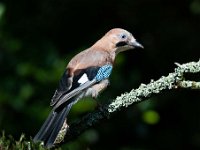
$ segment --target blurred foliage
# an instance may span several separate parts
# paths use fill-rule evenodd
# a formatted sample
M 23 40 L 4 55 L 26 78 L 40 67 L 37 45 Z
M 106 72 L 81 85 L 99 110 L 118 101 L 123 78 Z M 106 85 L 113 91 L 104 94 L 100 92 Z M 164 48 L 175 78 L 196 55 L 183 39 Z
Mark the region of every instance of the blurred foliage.
M 93 44 L 97 40 L 106 32 L 112 28 L 117 27 L 124 28 L 133 33 L 137 40 L 144 45 L 145 50 L 131 51 L 119 54 L 115 63 L 115 67 L 111 76 L 111 85 L 97 100 L 99 104 L 111 100 L 122 93 L 138 87 L 142 83 L 148 83 L 152 78 L 155 79 L 172 71 L 175 66 L 174 62 L 182 63 L 192 61 L 199 59 L 198 55 L 200 39 L 200 4 L 199 0 L 126 0 L 115 0 L 105 1 L 95 0 L 91 1 L 87 0 L 32 0 L 28 1 L 22 0 L 1 0 L 0 5 L 0 118 L 0 129 L 6 131 L 6 133 L 13 135 L 15 139 L 19 139 L 22 133 L 26 133 L 27 137 L 34 136 L 50 111 L 49 102 L 58 84 L 60 78 L 69 60 L 77 53 Z M 122 111 L 114 115 L 108 120 L 87 131 L 74 141 L 64 146 L 63 149 L 67 148 L 73 150 L 96 149 L 94 150 L 107 149 L 125 150 L 136 149 L 200 149 L 200 112 L 199 91 L 179 90 L 168 92 Z M 74 106 L 69 116 L 71 120 L 79 118 L 86 113 L 95 109 L 98 105 L 94 100 L 86 99 Z M 8 145 L 16 144 L 8 142 Z
M 159 121 L 159 115 L 156 111 L 150 110 L 149 111 L 145 111 L 143 115 L 143 119 L 145 123 L 146 122 L 148 124 L 157 124 Z
M 0 149 L 3 150 L 26 150 L 24 149 L 29 150 L 45 150 L 45 148 L 43 148 L 42 144 L 38 143 L 33 143 L 33 142 L 29 140 L 30 141 L 27 141 L 24 134 L 21 135 L 19 140 L 17 141 L 10 135 L 7 137 L 6 138 L 4 131 L 0 137 Z

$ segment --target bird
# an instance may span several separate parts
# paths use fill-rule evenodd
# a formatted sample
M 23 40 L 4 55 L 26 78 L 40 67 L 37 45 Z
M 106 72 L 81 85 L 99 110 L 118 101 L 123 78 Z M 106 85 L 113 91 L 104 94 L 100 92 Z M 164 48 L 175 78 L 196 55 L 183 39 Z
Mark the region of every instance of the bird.
M 101 92 L 106 89 L 109 84 L 109 77 L 112 71 L 115 60 L 118 53 L 131 49 L 140 48 L 144 48 L 134 37 L 131 33 L 124 29 L 120 28 L 114 28 L 110 30 L 101 38 L 90 47 L 82 51 L 73 57 L 69 62 L 61 78 L 58 86 L 51 100 L 50 105 L 52 109 L 47 118 L 38 132 L 35 136 L 33 140 L 35 142 L 42 141 L 45 147 L 50 148 L 54 146 L 62 141 L 59 137 L 60 132 L 63 130 L 65 135 L 69 126 L 67 122 L 67 116 L 72 106 L 80 100 L 85 97 L 91 97 L 96 99 Z

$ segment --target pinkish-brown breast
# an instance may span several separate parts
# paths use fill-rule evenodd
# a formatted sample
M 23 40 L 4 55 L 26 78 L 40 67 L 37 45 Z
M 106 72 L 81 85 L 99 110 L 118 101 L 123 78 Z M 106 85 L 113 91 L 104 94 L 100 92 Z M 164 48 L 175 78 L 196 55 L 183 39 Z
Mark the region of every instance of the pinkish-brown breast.
M 105 50 L 99 49 L 95 50 L 91 49 L 86 49 L 88 50 L 83 51 L 75 56 L 74 57 L 69 63 L 67 67 L 68 68 L 73 69 L 71 70 L 84 69 L 93 66 L 102 66 L 106 64 L 113 64 L 115 56 L 112 56 L 115 54 L 112 54 L 108 52 Z

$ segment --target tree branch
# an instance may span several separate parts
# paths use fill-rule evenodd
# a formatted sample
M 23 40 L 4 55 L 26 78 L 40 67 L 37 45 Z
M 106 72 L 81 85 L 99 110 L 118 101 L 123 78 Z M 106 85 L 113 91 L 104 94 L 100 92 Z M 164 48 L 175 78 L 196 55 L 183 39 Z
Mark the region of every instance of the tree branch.
M 84 131 L 90 127 L 93 126 L 103 119 L 107 119 L 111 114 L 121 109 L 129 106 L 135 103 L 143 101 L 148 99 L 153 94 L 160 94 L 162 91 L 180 88 L 200 89 L 200 82 L 190 81 L 185 81 L 183 76 L 187 73 L 200 73 L 200 60 L 197 62 L 191 62 L 187 63 L 180 65 L 182 64 L 175 63 L 177 66 L 174 71 L 173 73 L 169 73 L 169 75 L 165 77 L 166 76 L 162 76 L 161 78 L 156 81 L 152 80 L 149 84 L 141 84 L 138 89 L 132 90 L 129 93 L 125 93 L 120 96 L 119 96 L 109 104 L 107 104 L 95 111 L 84 116 L 80 121 L 72 123 L 69 127 L 67 132 L 66 135 L 63 134 L 64 141 L 57 145 L 61 145 L 75 138 L 79 135 Z

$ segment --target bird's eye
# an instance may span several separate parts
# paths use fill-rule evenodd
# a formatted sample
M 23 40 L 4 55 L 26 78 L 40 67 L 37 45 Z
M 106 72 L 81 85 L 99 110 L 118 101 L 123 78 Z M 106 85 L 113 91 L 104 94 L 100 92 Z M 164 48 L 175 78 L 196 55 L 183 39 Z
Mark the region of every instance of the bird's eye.
M 126 39 L 128 37 L 124 34 L 121 34 L 120 37 L 122 39 Z

